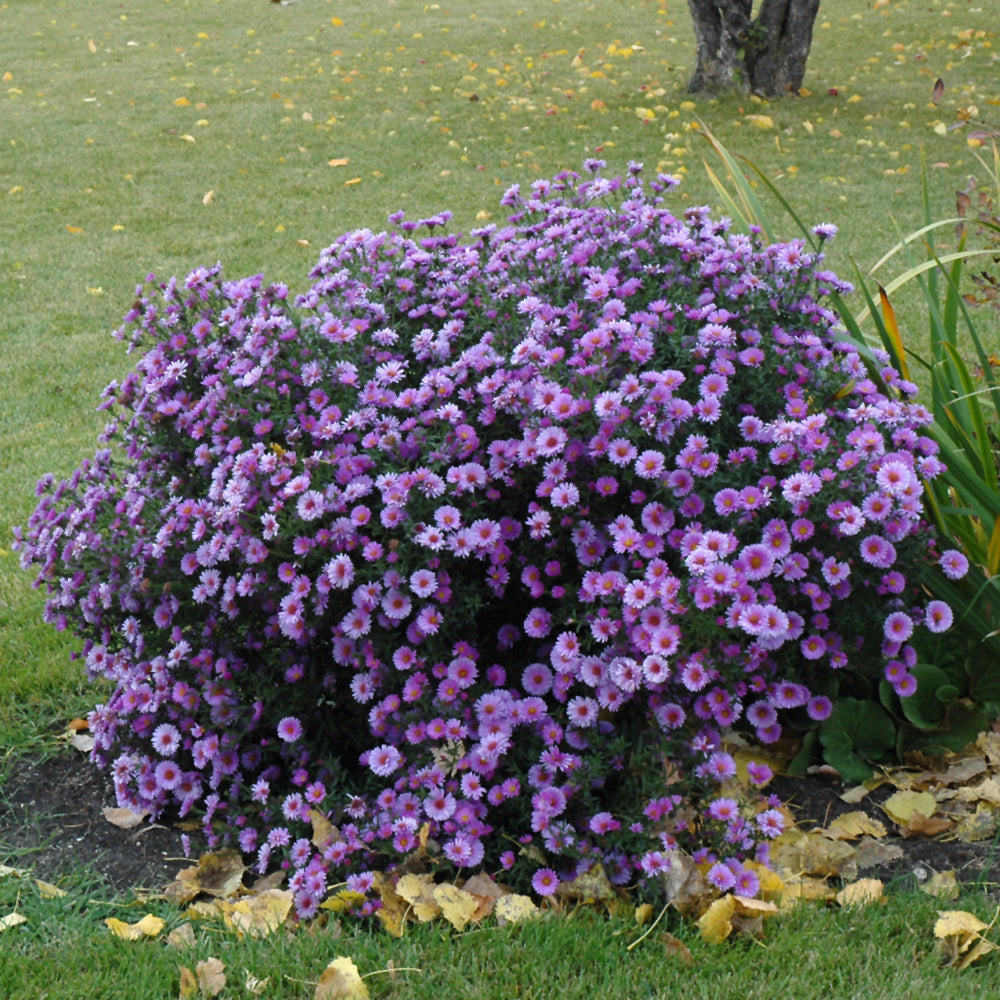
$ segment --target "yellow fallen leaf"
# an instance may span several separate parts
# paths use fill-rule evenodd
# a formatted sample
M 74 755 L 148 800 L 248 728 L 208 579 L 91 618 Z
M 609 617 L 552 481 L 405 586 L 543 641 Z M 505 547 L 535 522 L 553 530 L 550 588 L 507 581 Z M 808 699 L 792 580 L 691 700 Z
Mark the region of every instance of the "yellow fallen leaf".
M 89 51 L 93 54 L 97 52 L 97 47 L 95 42 L 91 38 L 88 42 L 88 47 Z
M 369 993 L 354 962 L 348 957 L 340 956 L 330 962 L 317 984 L 314 1000 L 367 1000 Z
M 746 115 L 746 120 L 758 128 L 765 130 L 774 128 L 774 121 L 769 115 Z
M 955 829 L 956 836 L 960 841 L 968 843 L 985 840 L 994 836 L 997 830 L 1000 811 L 982 802 L 978 802 L 974 815 L 962 817 Z
M 245 934 L 255 938 L 264 938 L 282 926 L 290 913 L 294 900 L 293 894 L 289 890 L 271 889 L 244 898 L 233 904 L 226 903 L 221 907 L 226 925 L 241 935 Z
M 203 205 L 210 205 L 214 198 L 214 190 L 210 190 L 203 196 L 202 201 Z
M 105 923 L 116 936 L 126 941 L 135 941 L 144 938 L 156 938 L 164 928 L 164 921 L 152 914 L 148 914 L 134 924 L 128 924 L 116 918 L 106 918 Z
M 933 874 L 928 881 L 920 886 L 921 890 L 930 895 L 943 899 L 954 900 L 958 898 L 961 892 L 961 888 L 954 869 Z
M 939 915 L 934 928 L 935 937 L 941 938 L 966 934 L 978 934 L 989 926 L 973 914 L 966 911 L 939 911 Z
M 36 879 L 35 884 L 41 897 L 45 899 L 61 898 L 67 895 L 66 891 L 53 884 L 40 880 Z
M 362 179 L 363 178 L 357 177 L 351 179 L 344 182 L 344 186 L 348 186 L 357 184 L 361 183 Z
M 15 911 L 0 918 L 0 933 L 1 933 L 13 927 L 27 922 L 27 918 Z
M 479 906 L 479 902 L 473 895 L 454 885 L 446 883 L 437 886 L 434 890 L 433 895 L 434 899 L 440 907 L 441 915 L 459 931 L 462 931 L 470 921 Z
M 312 825 L 311 843 L 321 849 L 339 833 L 326 816 L 314 809 L 310 809 L 308 815 Z M 304 244 L 308 245 L 308 241 L 296 241 Z
M 401 938 L 404 932 L 405 923 L 410 911 L 410 905 L 397 893 L 392 884 L 379 872 L 374 879 L 374 887 L 379 893 L 382 904 L 376 915 L 388 932 L 394 936 Z
M 76 235 L 84 232 L 83 228 L 66 224 L 66 230 L 70 233 Z
M 494 909 L 494 913 L 500 926 L 533 918 L 538 915 L 538 908 L 530 897 L 517 894 L 509 894 L 497 899 Z
M 653 915 L 654 909 L 652 905 L 648 903 L 642 903 L 636 907 L 634 916 L 637 924 L 641 926 L 648 922 Z
M 955 965 L 956 971 L 962 971 L 983 956 L 997 949 L 997 945 L 986 939 L 980 938 L 964 955 Z
M 697 921 L 699 929 L 703 938 L 710 943 L 719 944 L 726 940 L 732 932 L 733 928 L 732 920 L 735 910 L 735 901 L 733 896 L 728 894 L 715 899 L 702 916 Z
M 182 107 L 191 106 L 191 101 L 187 97 L 183 96 L 176 98 L 173 102 L 174 106 Z
M 867 878 L 853 882 L 846 886 L 837 893 L 835 898 L 840 907 L 863 906 L 881 899 L 883 895 L 883 884 L 879 879 Z
M 839 816 L 820 832 L 831 839 L 844 840 L 854 840 L 866 835 L 877 837 L 885 837 L 887 833 L 885 826 L 862 811 L 853 811 Z
M 557 895 L 561 898 L 567 898 L 585 903 L 606 902 L 614 898 L 616 893 L 608 878 L 602 865 L 597 863 L 570 882 L 561 882 L 557 889 Z
M 333 158 L 328 161 L 328 165 L 332 167 L 339 167 L 347 165 L 350 161 L 349 158 Z
M 26 871 L 4 865 L 0 865 L 0 878 L 11 876 L 19 877 L 24 875 Z
M 364 894 L 345 889 L 339 890 L 339 892 L 325 900 L 320 906 L 320 908 L 331 912 L 338 913 L 349 910 L 359 905 L 364 902 L 365 898 Z
M 415 917 L 421 922 L 429 922 L 441 914 L 442 910 L 441 906 L 436 898 L 433 876 L 425 874 L 408 873 L 400 878 L 396 884 L 395 889 L 398 894 L 411 905 Z
M 937 808 L 937 801 L 931 793 L 916 791 L 897 791 L 887 799 L 882 808 L 893 822 L 902 827 L 906 827 L 915 813 L 920 813 L 925 817 L 931 817 Z

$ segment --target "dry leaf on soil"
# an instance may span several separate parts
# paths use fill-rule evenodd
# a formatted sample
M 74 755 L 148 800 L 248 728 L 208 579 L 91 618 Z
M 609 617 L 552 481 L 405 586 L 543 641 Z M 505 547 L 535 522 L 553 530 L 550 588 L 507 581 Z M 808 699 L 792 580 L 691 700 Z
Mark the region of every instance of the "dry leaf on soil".
M 149 815 L 148 811 L 135 812 L 127 808 L 120 808 L 106 807 L 101 811 L 106 821 L 121 829 L 131 829 L 137 826 Z
M 929 895 L 935 896 L 942 899 L 953 900 L 957 899 L 962 891 L 955 870 L 951 870 L 935 873 L 927 882 L 920 886 L 921 890 Z

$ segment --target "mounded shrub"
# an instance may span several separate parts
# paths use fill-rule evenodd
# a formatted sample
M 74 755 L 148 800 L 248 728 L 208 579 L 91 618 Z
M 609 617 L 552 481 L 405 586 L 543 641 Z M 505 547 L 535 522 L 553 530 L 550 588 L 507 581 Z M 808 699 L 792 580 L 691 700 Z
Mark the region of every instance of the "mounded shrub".
M 467 243 L 443 232 L 448 215 L 346 234 L 324 251 L 296 305 L 261 277 L 227 282 L 216 267 L 141 287 L 118 335 L 138 356 L 133 372 L 103 394 L 109 420 L 100 450 L 66 482 L 43 479 L 38 508 L 17 545 L 48 591 L 47 619 L 80 637 L 87 673 L 108 695 L 91 715 L 95 762 L 111 769 L 121 804 L 200 817 L 213 844 L 231 840 L 261 868 L 288 865 L 300 916 L 310 916 L 333 881 L 364 892 L 380 872 L 429 838 L 455 869 L 506 869 L 505 879 L 545 894 L 599 861 L 613 882 L 654 890 L 675 849 L 691 850 L 716 889 L 754 894 L 767 843 L 783 826 L 774 802 L 750 804 L 730 791 L 737 766 L 722 737 L 737 728 L 770 743 L 788 719 L 805 727 L 829 717 L 840 694 L 887 679 L 901 698 L 914 694 L 914 630 L 944 631 L 952 611 L 918 589 L 928 572 L 961 573 L 962 557 L 938 552 L 922 518 L 920 481 L 941 471 L 914 388 L 885 365 L 881 394 L 822 298 L 842 285 L 801 242 L 766 246 L 695 207 L 676 219 L 663 204 L 670 178 L 604 180 L 594 160 L 583 179 L 571 173 L 506 194 L 511 224 L 474 231 Z M 768 769 L 750 764 L 750 783 L 765 784 Z

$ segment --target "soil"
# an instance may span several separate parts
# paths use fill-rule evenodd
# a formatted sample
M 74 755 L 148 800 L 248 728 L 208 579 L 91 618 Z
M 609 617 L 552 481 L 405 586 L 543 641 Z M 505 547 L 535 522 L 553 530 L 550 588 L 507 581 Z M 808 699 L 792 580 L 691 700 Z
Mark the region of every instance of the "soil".
M 192 864 L 204 848 L 197 834 L 191 832 L 191 858 L 185 858 L 182 840 L 184 831 L 173 824 L 144 822 L 132 829 L 120 829 L 105 818 L 102 809 L 116 805 L 108 775 L 91 766 L 80 752 L 68 751 L 52 756 L 9 761 L 0 779 L 0 864 L 33 871 L 34 876 L 52 883 L 83 872 L 99 880 L 110 892 L 158 891 L 175 879 L 179 870 Z M 841 814 L 859 809 L 884 823 L 890 835 L 880 842 L 899 846 L 901 857 L 859 872 L 860 876 L 880 878 L 888 885 L 920 884 L 938 872 L 954 870 L 959 881 L 1000 895 L 1000 862 L 996 862 L 994 839 L 970 843 L 940 838 L 902 837 L 878 806 L 894 790 L 890 785 L 877 789 L 856 806 L 841 801 L 842 781 L 825 773 L 795 778 L 778 776 L 769 789 L 787 803 L 802 830 L 822 827 Z

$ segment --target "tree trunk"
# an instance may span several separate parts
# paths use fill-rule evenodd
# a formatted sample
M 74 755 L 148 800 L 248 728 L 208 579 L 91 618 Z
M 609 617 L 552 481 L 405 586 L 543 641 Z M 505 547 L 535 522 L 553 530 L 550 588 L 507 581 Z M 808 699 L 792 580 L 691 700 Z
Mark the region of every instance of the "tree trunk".
M 801 86 L 811 45 L 813 26 L 821 0 L 762 0 L 756 17 L 751 19 L 753 0 L 688 0 L 696 38 L 696 68 L 688 84 L 691 92 L 739 89 L 770 98 L 797 93 Z

